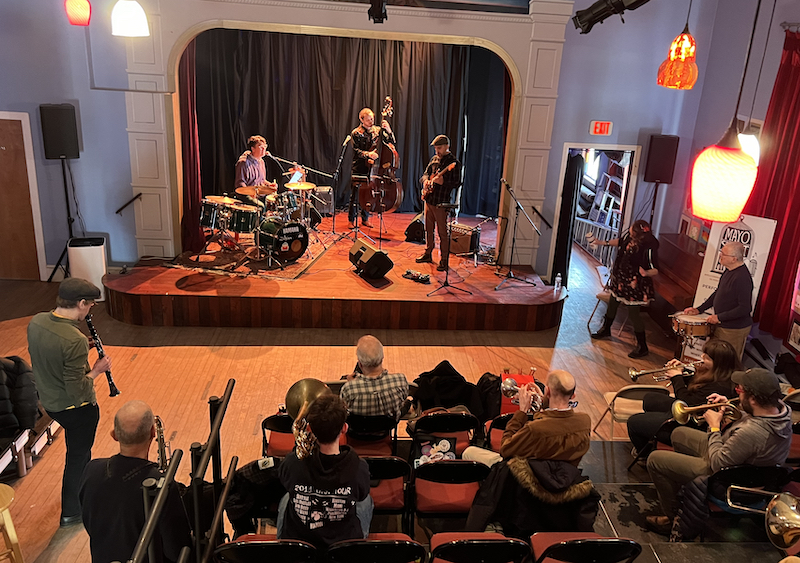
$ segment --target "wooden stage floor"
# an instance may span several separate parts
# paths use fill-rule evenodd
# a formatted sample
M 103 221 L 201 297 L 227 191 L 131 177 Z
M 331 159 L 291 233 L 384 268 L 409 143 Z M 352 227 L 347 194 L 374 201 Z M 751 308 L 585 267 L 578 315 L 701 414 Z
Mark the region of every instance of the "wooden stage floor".
M 429 296 L 445 279 L 445 273 L 436 271 L 436 264 L 417 264 L 414 259 L 424 252 L 424 244 L 405 242 L 405 231 L 414 214 L 387 214 L 381 248 L 395 264 L 383 279 L 367 280 L 357 274 L 348 256 L 354 240 L 340 237 L 346 223 L 346 213 L 337 213 L 337 234 L 331 233 L 331 218 L 325 218 L 319 228 L 319 237 L 328 248 L 313 264 L 310 258 L 302 257 L 298 262 L 309 261 L 309 268 L 294 280 L 274 279 L 164 267 L 156 261 L 143 261 L 126 274 L 107 275 L 104 279 L 110 316 L 125 323 L 148 326 L 184 326 L 466 330 L 538 331 L 558 327 L 567 290 L 556 293 L 531 271 L 516 275 L 535 282 L 535 286 L 511 278 L 498 290 L 494 289 L 502 280 L 495 267 L 469 256 L 450 256 L 449 287 L 443 287 Z M 495 225 L 492 221 L 482 224 L 482 243 L 494 245 Z M 422 284 L 403 277 L 408 269 L 430 275 L 431 284 Z M 372 228 L 363 232 L 376 239 L 379 230 Z M 474 225 L 479 220 L 463 218 L 459 223 Z M 438 261 L 438 248 L 433 257 Z

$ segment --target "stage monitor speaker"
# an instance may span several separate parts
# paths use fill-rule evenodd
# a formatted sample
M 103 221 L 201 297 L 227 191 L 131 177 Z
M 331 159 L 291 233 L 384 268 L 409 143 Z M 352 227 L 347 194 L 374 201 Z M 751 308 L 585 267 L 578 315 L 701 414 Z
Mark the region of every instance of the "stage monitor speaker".
M 385 252 L 380 251 L 365 241 L 359 239 L 354 243 L 349 252 L 349 259 L 356 269 L 364 278 L 373 279 L 378 279 L 383 277 L 391 270 L 394 265 L 392 261 Z
M 679 137 L 672 135 L 651 135 L 650 139 L 644 176 L 644 181 L 665 184 L 672 184 L 679 141 Z
M 79 159 L 79 148 L 75 108 L 72 104 L 43 104 L 39 106 L 43 139 L 46 159 Z
M 423 214 L 419 212 L 405 230 L 406 242 L 425 242 L 425 228 L 423 218 Z

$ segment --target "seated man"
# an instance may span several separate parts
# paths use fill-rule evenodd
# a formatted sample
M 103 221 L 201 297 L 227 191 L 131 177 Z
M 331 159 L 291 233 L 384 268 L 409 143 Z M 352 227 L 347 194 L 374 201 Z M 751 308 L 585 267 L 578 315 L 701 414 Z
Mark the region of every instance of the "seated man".
M 142 488 L 142 483 L 145 479 L 162 477 L 155 463 L 148 461 L 149 450 L 156 433 L 153 414 L 149 406 L 141 401 L 130 401 L 121 407 L 115 417 L 111 437 L 120 443 L 120 453 L 109 458 L 91 460 L 85 469 L 80 490 L 83 523 L 90 537 L 91 558 L 94 563 L 107 563 L 113 561 L 127 561 L 132 554 L 145 522 Z M 159 522 L 158 533 L 153 541 L 157 553 L 162 554 L 160 560 L 177 561 L 181 548 L 191 545 L 190 526 L 177 487 L 173 485 Z
M 361 373 L 354 373 L 347 376 L 348 381 L 344 384 L 340 392 L 340 396 L 351 413 L 360 415 L 371 416 L 388 415 L 396 419 L 400 419 L 406 400 L 411 400 L 408 394 L 409 385 L 404 374 L 398 373 L 391 374 L 383 366 L 384 355 L 382 343 L 375 336 L 367 335 L 360 338 L 357 343 L 356 354 Z
M 703 475 L 710 475 L 723 468 L 744 464 L 763 466 L 783 463 L 789 453 L 791 442 L 791 411 L 781 400 L 781 391 L 777 377 L 766 369 L 755 369 L 734 372 L 731 379 L 736 385 L 736 391 L 739 397 L 742 417 L 724 430 L 720 430 L 724 413 L 715 409 L 706 410 L 703 415 L 709 427 L 707 432 L 684 427 L 676 429 L 671 436 L 675 451 L 654 451 L 647 460 L 647 468 L 657 490 L 664 516 L 647 516 L 648 529 L 668 536 L 679 507 L 678 494 L 682 486 Z M 709 396 L 710 402 L 723 402 L 727 400 L 724 396 L 713 394 Z
M 297 539 L 306 541 L 320 548 L 326 548 L 336 541 L 365 538 L 369 534 L 373 505 L 370 494 L 370 477 L 368 465 L 348 446 L 339 446 L 340 435 L 347 430 L 347 410 L 343 401 L 337 395 L 327 394 L 315 399 L 309 407 L 306 415 L 307 429 L 316 437 L 317 445 L 309 456 L 299 459 L 295 450 L 288 454 L 279 468 L 279 478 L 287 493 L 280 503 L 277 526 L 278 539 Z
M 569 403 L 574 398 L 576 385 L 573 375 L 562 370 L 555 370 L 548 375 L 544 393 L 543 409 L 534 415 L 533 420 L 529 421 L 527 414 L 530 409 L 534 395 L 538 393 L 538 389 L 534 383 L 519 388 L 519 409 L 508 423 L 502 437 L 500 454 L 476 447 L 469 447 L 464 451 L 463 458 L 478 461 L 490 466 L 503 460 L 515 457 L 543 460 L 566 461 L 577 466 L 590 445 L 591 420 L 586 413 L 576 413 Z

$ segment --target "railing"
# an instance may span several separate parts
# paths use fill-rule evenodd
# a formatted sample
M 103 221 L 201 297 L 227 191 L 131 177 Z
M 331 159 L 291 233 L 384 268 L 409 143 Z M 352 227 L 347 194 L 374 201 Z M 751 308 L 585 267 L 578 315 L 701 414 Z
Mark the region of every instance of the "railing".
M 618 237 L 618 230 L 610 227 L 580 218 L 576 217 L 574 226 L 573 241 L 581 246 L 585 251 L 593 256 L 605 266 L 610 269 L 616 256 L 617 246 L 606 246 L 600 245 L 593 248 L 586 242 L 586 234 L 592 232 L 596 238 L 602 241 L 610 240 Z

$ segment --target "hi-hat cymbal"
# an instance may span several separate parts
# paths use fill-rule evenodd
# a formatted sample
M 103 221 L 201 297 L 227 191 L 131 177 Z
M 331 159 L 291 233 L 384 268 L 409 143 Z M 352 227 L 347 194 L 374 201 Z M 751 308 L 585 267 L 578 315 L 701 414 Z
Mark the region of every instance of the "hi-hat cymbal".
M 262 196 L 266 194 L 274 193 L 277 188 L 271 185 L 265 185 L 261 186 L 244 186 L 240 187 L 235 190 L 237 194 L 253 197 L 257 197 Z
M 240 201 L 226 196 L 221 196 L 211 195 L 204 198 L 213 203 L 221 205 L 231 205 L 241 203 Z
M 311 190 L 317 187 L 315 184 L 307 182 L 296 182 L 292 183 L 287 183 L 285 186 L 290 189 L 299 191 L 304 190 Z

